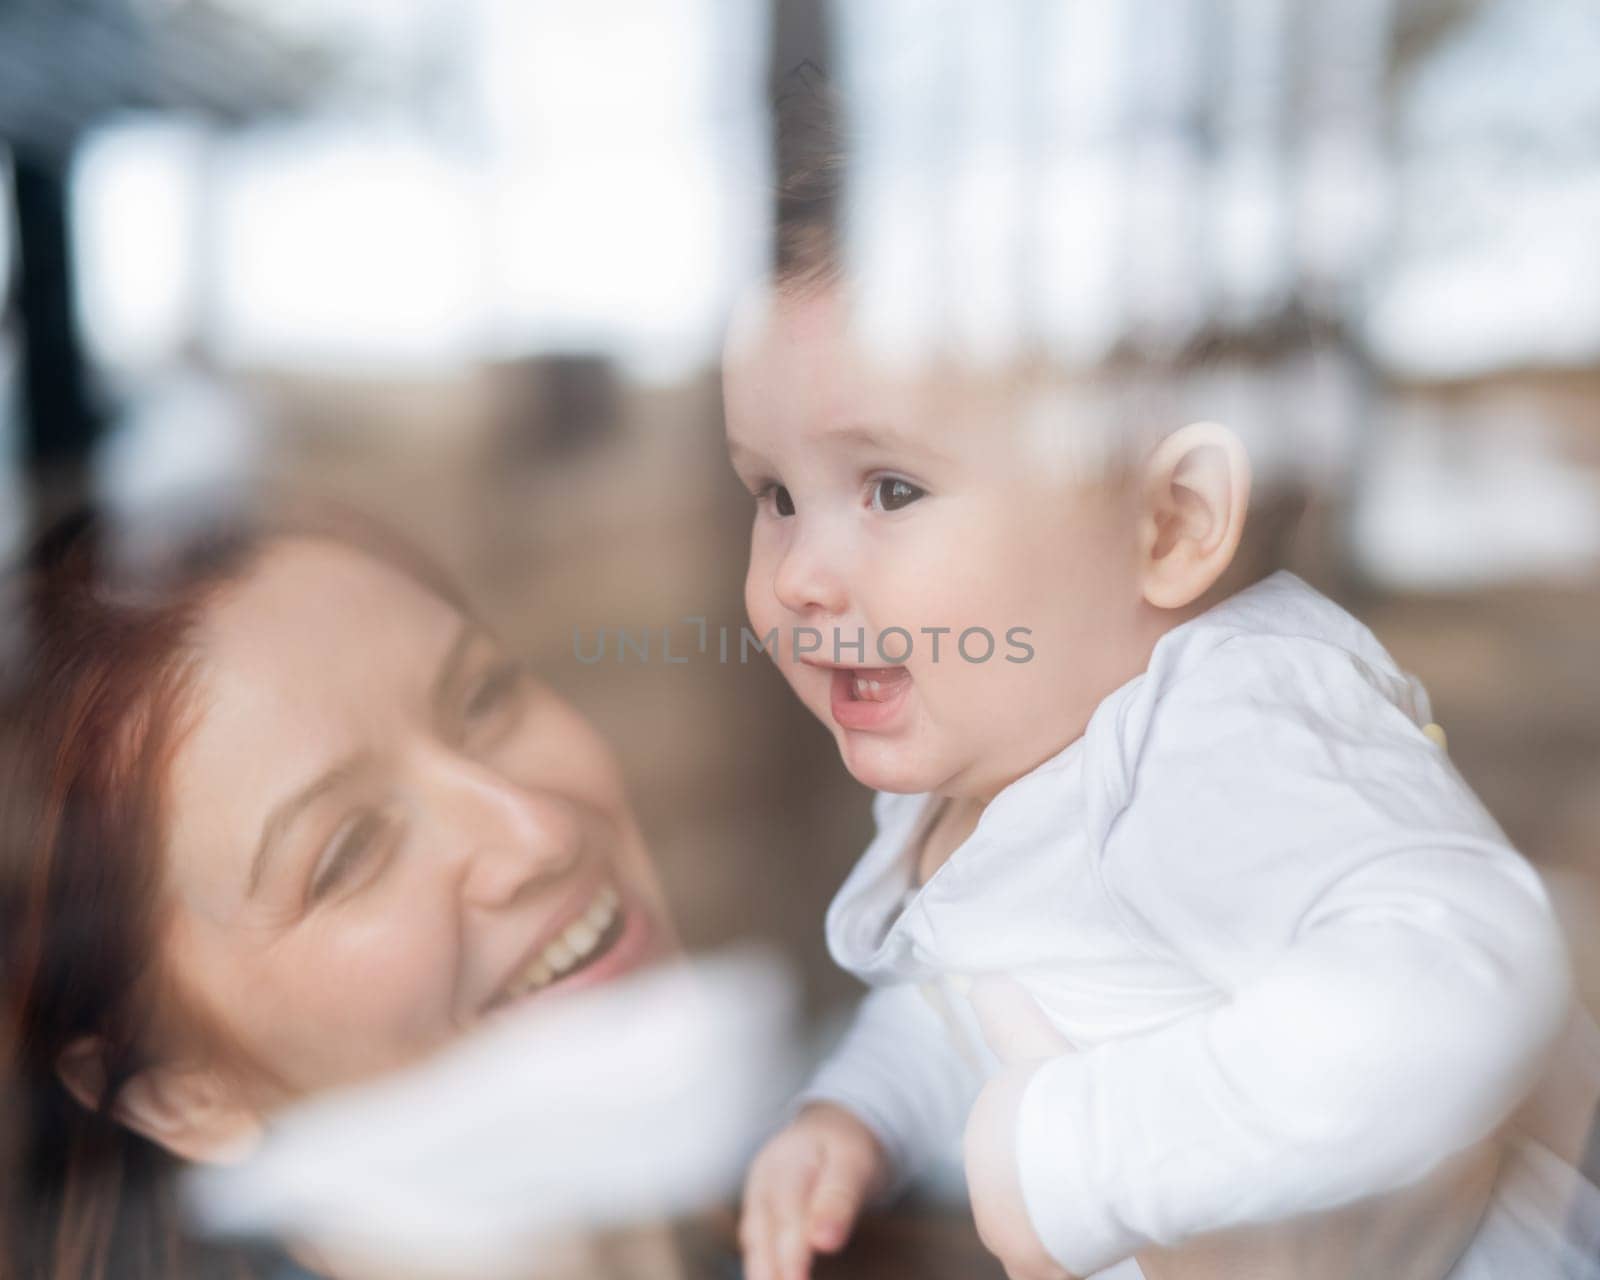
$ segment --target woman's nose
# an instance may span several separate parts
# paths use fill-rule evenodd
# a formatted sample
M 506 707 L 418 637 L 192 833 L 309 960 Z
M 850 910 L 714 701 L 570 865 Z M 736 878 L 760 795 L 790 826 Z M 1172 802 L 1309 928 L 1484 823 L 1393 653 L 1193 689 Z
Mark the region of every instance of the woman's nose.
M 580 863 L 584 847 L 582 822 L 578 807 L 564 795 L 519 783 L 476 761 L 461 761 L 452 768 L 453 809 L 459 826 L 451 841 L 463 851 L 459 890 L 467 905 L 491 909 L 508 905 L 529 893 L 560 884 Z
M 773 582 L 774 594 L 781 605 L 791 613 L 836 615 L 844 613 L 849 601 L 843 578 L 838 569 L 837 554 L 822 530 L 797 526 L 777 565 Z

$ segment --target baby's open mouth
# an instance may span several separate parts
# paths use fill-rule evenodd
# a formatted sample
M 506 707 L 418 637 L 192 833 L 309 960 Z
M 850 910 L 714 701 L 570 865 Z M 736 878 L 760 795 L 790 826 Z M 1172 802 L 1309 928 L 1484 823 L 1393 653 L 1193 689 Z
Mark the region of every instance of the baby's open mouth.
M 911 674 L 904 666 L 876 668 L 835 668 L 832 673 L 830 711 L 834 722 L 842 729 L 849 731 L 888 732 L 903 721 L 908 703 L 907 693 L 912 684 Z
M 603 957 L 613 948 L 624 932 L 626 917 L 617 888 L 607 885 L 600 888 L 584 911 L 566 927 L 559 936 L 544 946 L 510 982 L 497 1003 L 501 1003 L 537 992 L 576 975 Z
M 888 702 L 898 695 L 911 678 L 908 670 L 902 666 L 896 667 L 848 669 L 840 672 L 848 677 L 846 690 L 851 701 L 864 702 Z

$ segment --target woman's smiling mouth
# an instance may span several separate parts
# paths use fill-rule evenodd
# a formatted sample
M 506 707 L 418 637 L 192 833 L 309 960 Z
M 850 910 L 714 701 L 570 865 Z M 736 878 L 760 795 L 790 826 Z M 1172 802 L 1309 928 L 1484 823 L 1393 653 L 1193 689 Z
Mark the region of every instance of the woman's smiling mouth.
M 521 964 L 484 1011 L 490 1015 L 556 988 L 573 991 L 615 978 L 649 959 L 655 934 L 647 912 L 640 904 L 625 897 L 614 884 L 602 884 L 562 931 Z
M 504 997 L 512 998 L 544 988 L 561 976 L 577 971 L 600 956 L 614 944 L 620 931 L 620 895 L 608 884 L 597 892 L 587 907 L 560 935 L 550 942 L 514 977 Z

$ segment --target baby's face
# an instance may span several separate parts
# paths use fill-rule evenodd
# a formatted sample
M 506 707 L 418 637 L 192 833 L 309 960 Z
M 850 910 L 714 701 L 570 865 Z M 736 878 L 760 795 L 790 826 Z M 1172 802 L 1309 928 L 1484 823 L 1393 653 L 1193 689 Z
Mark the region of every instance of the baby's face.
M 1000 379 L 884 368 L 850 339 L 847 307 L 837 292 L 774 295 L 734 326 L 725 363 L 729 447 L 735 469 L 756 499 L 745 604 L 757 634 L 778 633 L 775 658 L 800 699 L 833 731 L 848 769 L 877 790 L 988 797 L 1078 737 L 1100 699 L 1145 667 L 1151 642 L 1136 573 L 1137 523 L 1133 497 L 1121 487 L 1085 483 L 1043 463 L 1021 424 L 1023 397 Z

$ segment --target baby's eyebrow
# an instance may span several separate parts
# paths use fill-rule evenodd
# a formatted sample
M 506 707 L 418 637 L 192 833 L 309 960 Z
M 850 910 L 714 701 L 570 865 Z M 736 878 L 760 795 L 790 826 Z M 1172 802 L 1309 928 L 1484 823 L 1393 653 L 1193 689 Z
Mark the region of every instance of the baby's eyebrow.
M 845 444 L 854 444 L 866 447 L 880 447 L 885 445 L 902 443 L 904 438 L 901 434 L 862 424 L 845 424 L 827 428 L 823 434 L 829 438 Z
M 915 451 L 931 458 L 947 460 L 947 455 L 920 435 L 877 424 L 846 423 L 826 428 L 822 434 L 830 441 L 858 449 L 890 449 Z

